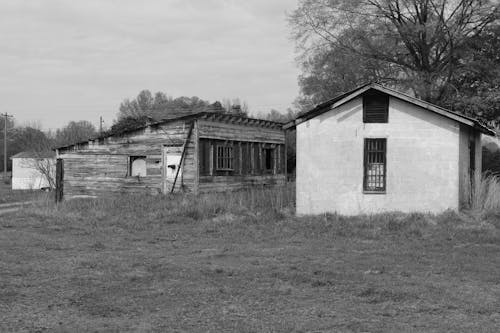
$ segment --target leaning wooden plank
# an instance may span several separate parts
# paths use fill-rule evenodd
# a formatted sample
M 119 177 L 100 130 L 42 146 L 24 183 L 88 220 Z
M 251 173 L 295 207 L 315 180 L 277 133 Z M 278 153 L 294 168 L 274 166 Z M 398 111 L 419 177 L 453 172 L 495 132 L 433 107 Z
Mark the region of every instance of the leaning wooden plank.
M 179 167 L 177 168 L 175 177 L 173 183 L 170 193 L 173 193 L 175 188 L 176 183 L 179 173 L 180 169 L 182 166 L 184 158 L 186 152 L 186 148 L 189 142 L 189 140 L 193 131 L 194 125 L 194 121 L 190 126 L 188 134 L 186 138 L 179 163 Z

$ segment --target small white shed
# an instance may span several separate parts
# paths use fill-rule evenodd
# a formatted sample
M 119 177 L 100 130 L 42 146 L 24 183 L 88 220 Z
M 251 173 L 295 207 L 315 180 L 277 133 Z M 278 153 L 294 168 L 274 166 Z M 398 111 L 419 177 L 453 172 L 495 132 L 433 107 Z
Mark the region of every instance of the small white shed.
M 297 129 L 297 154 L 296 183 L 297 211 L 298 215 L 334 212 L 345 215 L 369 214 L 386 211 L 423 212 L 439 212 L 449 209 L 458 209 L 465 203 L 470 176 L 478 177 L 481 166 L 481 134 L 495 136 L 494 132 L 482 125 L 476 120 L 376 84 L 368 84 L 341 95 L 315 107 L 284 127 Z
M 54 187 L 53 181 L 55 176 L 55 153 L 49 152 L 45 153 L 33 152 L 24 151 L 12 156 L 12 190 L 35 190 Z

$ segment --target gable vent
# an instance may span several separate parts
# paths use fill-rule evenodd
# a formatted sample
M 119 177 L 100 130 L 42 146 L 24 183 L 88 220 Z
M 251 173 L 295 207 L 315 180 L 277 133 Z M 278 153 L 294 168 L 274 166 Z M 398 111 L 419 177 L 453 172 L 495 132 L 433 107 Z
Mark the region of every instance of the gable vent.
M 388 117 L 389 95 L 383 93 L 377 92 L 367 92 L 363 97 L 363 123 L 388 123 Z

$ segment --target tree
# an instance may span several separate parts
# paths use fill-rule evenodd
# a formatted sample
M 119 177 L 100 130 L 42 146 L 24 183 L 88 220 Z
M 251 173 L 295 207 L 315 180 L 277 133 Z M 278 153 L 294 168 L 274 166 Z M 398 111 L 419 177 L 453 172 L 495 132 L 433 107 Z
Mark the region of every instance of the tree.
M 287 123 L 292 120 L 295 119 L 298 114 L 298 112 L 294 111 L 290 108 L 288 108 L 285 114 L 275 109 L 271 109 L 267 114 L 262 114 L 258 116 L 260 118 L 276 122 Z
M 55 133 L 55 146 L 61 146 L 70 145 L 79 142 L 84 141 L 97 136 L 97 132 L 95 127 L 92 123 L 88 121 L 83 120 L 81 121 L 73 121 L 69 122 L 66 126 L 61 129 L 57 129 Z
M 462 51 L 463 53 L 462 60 L 464 64 L 452 82 L 453 86 L 458 88 L 451 95 L 445 104 L 446 107 L 457 110 L 463 110 L 466 115 L 473 116 L 478 116 L 488 122 L 490 126 L 499 128 L 500 122 L 500 80 L 500 24 L 496 24 L 486 29 L 482 35 L 474 39 L 470 39 Z
M 306 77 L 314 77 L 314 71 L 321 70 L 321 62 L 332 65 L 338 70 L 345 66 L 352 56 L 351 68 L 362 67 L 363 71 L 346 76 L 352 78 L 352 82 L 347 82 L 346 86 L 357 85 L 368 79 L 381 79 L 401 88 L 411 90 L 415 96 L 434 103 L 439 103 L 447 99 L 453 90 L 452 85 L 459 68 L 464 65 L 461 61 L 461 51 L 470 40 L 479 36 L 498 19 L 498 5 L 496 0 L 299 0 L 299 6 L 289 17 L 295 39 L 299 47 Z M 310 96 L 309 88 L 316 92 L 313 82 L 302 81 L 302 91 L 305 96 Z M 339 63 L 335 64 L 333 57 L 340 57 Z M 369 67 L 380 71 L 369 71 Z M 311 61 L 314 65 L 308 66 Z
M 222 107 L 229 113 L 236 114 L 234 115 L 248 116 L 249 110 L 248 104 L 244 101 L 243 102 L 238 98 L 231 99 L 227 98 L 226 98 L 222 100 Z
M 53 148 L 54 142 L 48 135 L 38 128 L 29 126 L 25 127 L 16 127 L 12 129 L 11 139 L 11 150 L 14 154 L 22 151 L 39 152 L 45 152 L 49 151 Z
M 135 129 L 146 125 L 151 119 L 151 118 L 147 116 L 142 116 L 136 117 L 128 116 L 130 117 L 123 118 L 111 126 L 110 131 L 109 129 L 108 134 L 112 135 L 119 134 L 126 131 Z
M 135 99 L 132 100 L 126 99 L 120 104 L 118 116 L 118 122 L 126 118 L 139 118 L 145 116 L 158 120 L 164 119 L 170 116 L 175 115 L 192 113 L 201 111 L 210 104 L 209 103 L 195 96 L 191 97 L 183 97 L 173 98 L 168 96 L 162 92 L 155 93 L 154 98 L 150 90 L 142 90 Z
M 394 84 L 394 78 L 398 72 L 390 65 L 373 59 L 366 58 L 356 54 L 353 54 L 341 48 L 332 46 L 316 50 L 315 54 L 304 60 L 302 64 L 303 73 L 299 77 L 299 85 L 301 89 L 301 95 L 296 101 L 298 108 L 303 111 L 311 109 L 317 104 L 332 98 L 332 94 L 348 91 L 361 84 L 367 82 L 376 81 L 390 85 Z

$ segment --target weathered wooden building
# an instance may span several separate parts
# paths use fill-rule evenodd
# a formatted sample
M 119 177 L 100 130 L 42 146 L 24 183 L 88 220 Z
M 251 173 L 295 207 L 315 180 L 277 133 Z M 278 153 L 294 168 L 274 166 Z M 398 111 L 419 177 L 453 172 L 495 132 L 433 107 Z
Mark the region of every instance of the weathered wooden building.
M 283 184 L 286 180 L 285 171 L 285 134 L 280 123 L 215 112 L 200 112 L 153 123 L 121 133 L 98 138 L 56 149 L 58 161 L 57 186 L 64 193 L 64 197 L 91 196 L 112 192 L 123 193 L 166 193 L 181 191 L 197 193 L 243 189 L 253 186 L 266 186 Z

